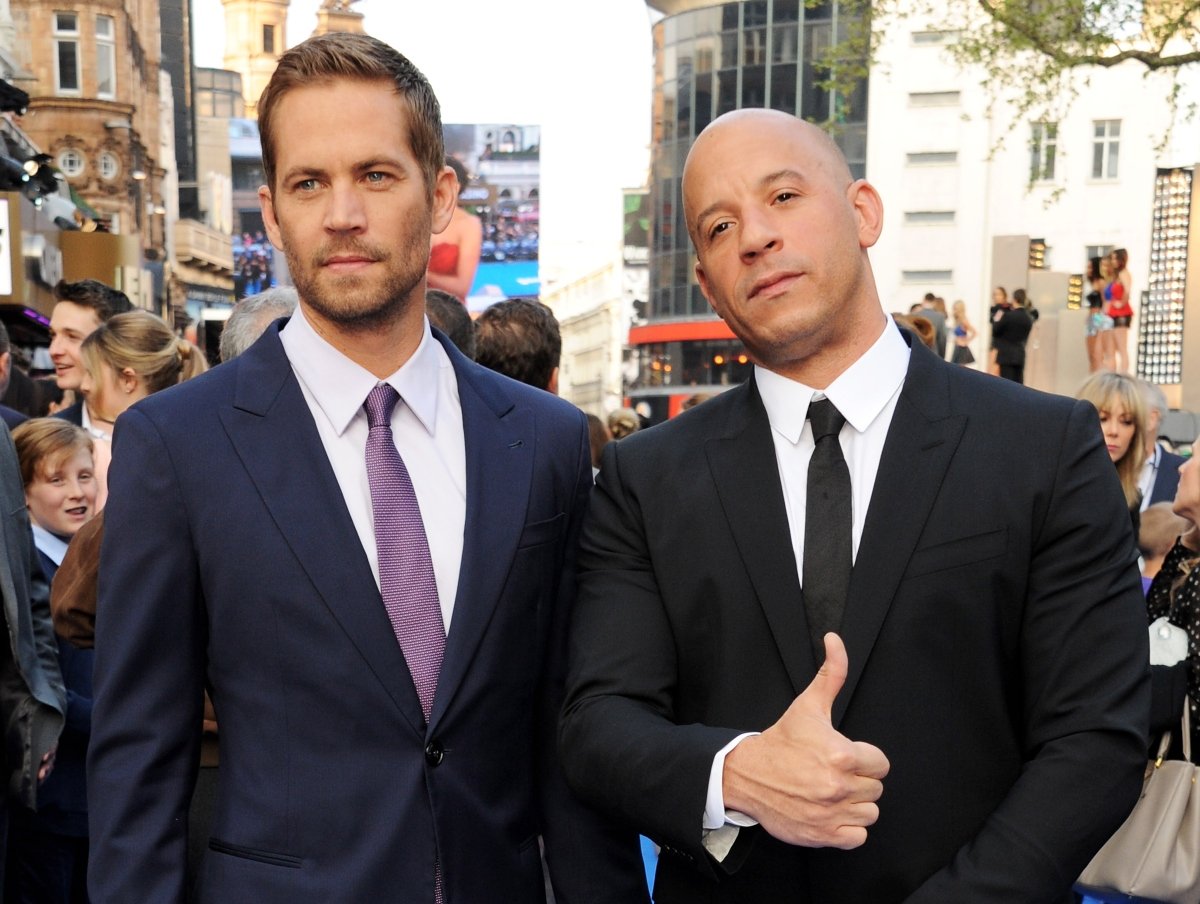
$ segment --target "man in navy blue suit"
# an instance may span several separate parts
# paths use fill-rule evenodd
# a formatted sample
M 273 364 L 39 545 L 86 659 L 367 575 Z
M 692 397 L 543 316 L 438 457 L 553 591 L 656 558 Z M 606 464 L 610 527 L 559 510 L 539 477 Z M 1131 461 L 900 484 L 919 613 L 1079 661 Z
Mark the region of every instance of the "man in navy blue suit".
M 1179 468 L 1186 459 L 1167 450 L 1158 440 L 1159 432 L 1168 411 L 1168 404 L 1162 389 L 1151 381 L 1141 380 L 1147 413 L 1146 445 L 1146 457 L 1139 483 L 1142 494 L 1141 511 L 1145 512 L 1151 505 L 1161 502 L 1173 502 L 1179 482 Z
M 206 687 L 220 723 L 221 769 L 199 900 L 291 904 L 302 901 L 543 902 L 542 847 L 559 904 L 647 900 L 635 834 L 618 832 L 570 796 L 553 745 L 564 676 L 564 632 L 574 587 L 575 546 L 591 483 L 586 421 L 572 406 L 471 364 L 426 323 L 424 301 L 430 235 L 447 227 L 457 186 L 444 161 L 439 106 L 425 78 L 397 51 L 366 35 L 332 34 L 313 38 L 284 54 L 258 106 L 266 183 L 259 193 L 269 239 L 286 253 L 299 298 L 297 312 L 236 359 L 189 383 L 155 395 L 122 415 L 115 439 L 96 625 L 95 726 L 89 758 L 92 853 L 89 887 L 93 902 L 173 902 L 183 900 L 187 802 L 195 773 Z M 378 493 L 382 460 L 403 512 Z M 398 581 L 395 569 L 412 567 L 424 577 Z

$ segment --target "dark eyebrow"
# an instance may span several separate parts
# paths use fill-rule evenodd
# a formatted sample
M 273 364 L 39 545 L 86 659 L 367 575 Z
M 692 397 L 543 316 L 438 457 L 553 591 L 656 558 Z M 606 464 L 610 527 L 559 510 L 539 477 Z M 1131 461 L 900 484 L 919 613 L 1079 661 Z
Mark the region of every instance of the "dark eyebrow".
M 799 171 L 791 169 L 783 169 L 766 175 L 758 181 L 761 188 L 765 188 L 778 181 L 789 179 L 805 184 L 807 180 Z M 697 231 L 706 218 L 724 206 L 724 201 L 717 201 L 707 207 L 698 214 L 695 220 Z

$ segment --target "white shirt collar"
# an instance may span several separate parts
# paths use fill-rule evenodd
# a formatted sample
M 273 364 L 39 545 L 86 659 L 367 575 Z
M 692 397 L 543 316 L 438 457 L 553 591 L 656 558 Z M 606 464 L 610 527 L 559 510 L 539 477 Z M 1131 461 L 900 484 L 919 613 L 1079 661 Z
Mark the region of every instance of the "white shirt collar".
M 756 365 L 755 380 L 772 428 L 794 444 L 798 442 L 806 422 L 808 406 L 815 397 L 827 397 L 858 433 L 863 433 L 883 410 L 903 382 L 907 371 L 911 351 L 889 315 L 888 323 L 872 346 L 822 392 Z
M 32 530 L 36 548 L 48 557 L 57 565 L 61 565 L 67 549 L 68 542 L 57 535 L 50 532 L 35 522 L 31 522 Z
M 281 331 L 280 338 L 293 368 L 340 437 L 362 409 L 365 399 L 379 381 L 375 376 L 332 346 L 315 331 L 299 307 Z M 452 366 L 440 343 L 433 338 L 426 318 L 420 344 L 408 360 L 384 381 L 393 387 L 430 435 L 435 434 L 439 386 L 438 371 L 441 366 Z

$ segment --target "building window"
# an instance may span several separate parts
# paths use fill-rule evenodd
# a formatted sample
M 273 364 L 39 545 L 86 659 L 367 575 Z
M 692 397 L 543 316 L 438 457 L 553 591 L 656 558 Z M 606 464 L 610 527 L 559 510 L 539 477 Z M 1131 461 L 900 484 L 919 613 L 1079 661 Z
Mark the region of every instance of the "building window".
M 946 225 L 955 223 L 955 210 L 940 210 L 938 211 L 907 211 L 904 215 L 904 221 L 906 225 Z
M 910 106 L 917 107 L 944 106 L 957 106 L 960 102 L 960 91 L 947 91 L 945 92 L 913 92 L 909 94 Z
M 55 71 L 56 83 L 56 92 L 60 94 L 78 94 L 80 90 L 80 74 L 78 17 L 75 13 L 58 12 L 54 13 L 54 35 L 56 67 Z
M 69 148 L 60 152 L 57 157 L 56 163 L 61 172 L 70 179 L 82 174 L 86 167 L 86 160 L 82 153 L 75 149 Z
M 944 151 L 942 152 L 921 152 L 907 153 L 906 158 L 907 165 L 915 166 L 951 165 L 957 163 L 957 151 Z
M 98 162 L 98 169 L 101 177 L 107 181 L 111 181 L 120 173 L 120 164 L 118 158 L 111 152 L 106 151 L 101 153 Z
M 1116 179 L 1118 175 L 1118 168 L 1120 129 L 1120 120 L 1093 121 L 1093 152 L 1092 179 Z
M 1030 182 L 1054 180 L 1055 176 L 1056 148 L 1057 144 L 1057 123 L 1047 122 L 1034 122 L 1031 127 L 1030 150 Z
M 950 44 L 957 44 L 961 36 L 961 32 L 956 30 L 942 31 L 926 31 L 914 31 L 911 36 L 913 46 L 924 46 Z
M 275 26 L 272 24 L 264 24 L 262 27 L 262 46 L 264 54 L 275 54 Z
M 97 96 L 102 99 L 113 99 L 116 94 L 116 56 L 114 18 L 101 15 L 96 18 L 96 55 Z
M 953 270 L 903 270 L 902 275 L 902 281 L 907 284 L 947 284 L 953 282 Z

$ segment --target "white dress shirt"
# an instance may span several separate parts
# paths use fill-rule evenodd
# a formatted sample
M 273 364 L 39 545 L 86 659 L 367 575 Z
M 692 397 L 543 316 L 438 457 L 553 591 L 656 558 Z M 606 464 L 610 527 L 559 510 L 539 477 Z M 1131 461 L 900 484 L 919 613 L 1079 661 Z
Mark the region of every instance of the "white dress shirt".
M 808 466 L 816 445 L 807 418 L 808 405 L 814 400 L 827 397 L 847 420 L 839 438 L 850 476 L 852 497 L 852 554 L 856 559 L 883 450 L 907 370 L 911 351 L 891 319 L 872 346 L 822 392 L 756 365 L 755 380 L 770 423 L 798 577 L 802 585 Z M 704 815 L 705 846 L 718 861 L 724 858 L 735 840 L 738 826 L 752 826 L 755 820 L 724 808 L 722 781 L 725 756 L 749 733 L 735 738 L 714 757 Z
M 386 380 L 401 396 L 392 413 L 391 424 L 396 445 L 413 482 L 428 540 L 445 630 L 450 628 L 462 558 L 466 503 L 466 470 L 463 420 L 456 376 L 446 351 L 432 336 L 426 320 L 422 340 L 410 359 Z M 379 578 L 371 499 L 365 461 L 368 422 L 363 403 L 380 380 L 319 337 L 298 308 L 279 335 L 309 407 L 378 586 Z
M 1145 512 L 1150 504 L 1151 493 L 1155 483 L 1162 456 L 1162 447 L 1156 442 L 1153 448 L 1153 452 L 1146 457 L 1139 479 L 1138 484 L 1141 497 L 1140 511 Z
M 61 564 L 67 550 L 68 540 L 52 533 L 31 520 L 31 526 L 36 548 L 57 565 Z

